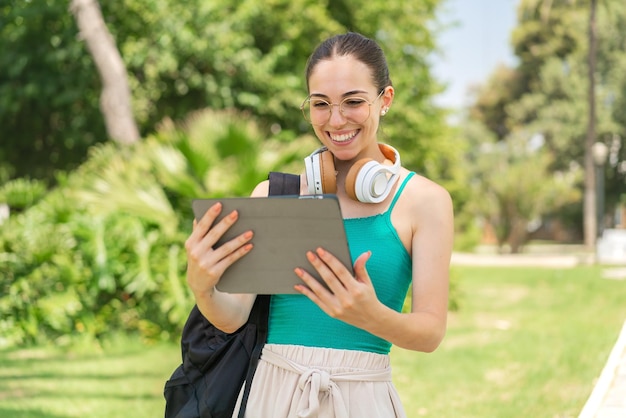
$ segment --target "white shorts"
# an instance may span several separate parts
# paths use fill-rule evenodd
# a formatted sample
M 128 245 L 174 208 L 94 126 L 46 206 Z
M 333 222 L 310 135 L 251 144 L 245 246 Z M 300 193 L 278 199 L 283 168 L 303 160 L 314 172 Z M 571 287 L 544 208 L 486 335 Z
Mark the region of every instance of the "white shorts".
M 246 409 L 245 418 L 402 418 L 406 417 L 398 394 L 392 382 L 389 356 L 352 350 L 344 350 L 287 345 L 266 344 L 264 348 L 255 374 Z M 237 417 L 241 395 L 232 417 Z

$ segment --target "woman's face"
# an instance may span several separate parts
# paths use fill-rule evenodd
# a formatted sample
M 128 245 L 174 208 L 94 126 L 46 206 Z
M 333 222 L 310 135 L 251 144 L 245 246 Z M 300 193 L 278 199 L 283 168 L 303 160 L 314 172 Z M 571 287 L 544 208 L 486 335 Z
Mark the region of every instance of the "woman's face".
M 351 56 L 337 56 L 327 60 L 319 61 L 311 73 L 308 81 L 310 96 L 310 104 L 311 112 L 317 112 L 319 122 L 312 125 L 316 135 L 325 146 L 340 160 L 352 160 L 377 148 L 377 139 L 376 135 L 381 114 L 381 109 L 389 107 L 393 98 L 393 88 L 387 87 L 382 95 L 372 81 L 371 71 L 368 66 Z M 327 121 L 321 116 L 328 113 L 329 108 L 330 114 Z M 341 113 L 339 104 L 343 102 Z

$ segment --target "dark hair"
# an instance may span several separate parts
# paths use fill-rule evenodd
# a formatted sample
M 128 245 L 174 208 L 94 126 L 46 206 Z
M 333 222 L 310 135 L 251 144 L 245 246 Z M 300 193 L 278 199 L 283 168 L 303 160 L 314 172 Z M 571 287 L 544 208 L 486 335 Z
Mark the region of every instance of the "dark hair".
M 334 36 L 322 42 L 314 51 L 309 58 L 307 64 L 305 74 L 308 89 L 309 78 L 315 67 L 322 60 L 327 60 L 337 56 L 346 56 L 351 55 L 356 59 L 368 66 L 371 70 L 373 81 L 379 92 L 388 86 L 392 85 L 386 60 L 384 53 L 378 44 L 374 41 L 360 34 L 352 32 Z

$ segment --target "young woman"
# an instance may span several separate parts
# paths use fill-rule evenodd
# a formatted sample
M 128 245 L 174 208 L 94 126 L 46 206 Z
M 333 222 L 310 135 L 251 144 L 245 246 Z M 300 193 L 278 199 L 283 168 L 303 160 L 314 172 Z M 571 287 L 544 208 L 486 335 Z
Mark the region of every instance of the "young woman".
M 294 272 L 303 282 L 295 287 L 300 294 L 273 296 L 270 312 L 269 335 L 256 372 L 247 406 L 246 416 L 263 418 L 302 417 L 405 417 L 404 412 L 391 378 L 389 352 L 392 344 L 410 350 L 431 352 L 438 347 L 446 331 L 449 265 L 453 238 L 453 211 L 449 194 L 439 185 L 402 167 L 396 150 L 377 141 L 378 124 L 393 104 L 394 92 L 383 51 L 374 41 L 355 33 L 347 33 L 327 39 L 312 54 L 307 65 L 306 76 L 309 95 L 302 105 L 302 111 L 324 148 L 314 152 L 306 159 L 301 194 L 335 193 L 339 200 L 353 262 L 353 272 L 321 247 L 307 254 L 310 265 L 297 267 Z M 256 295 L 221 293 L 214 288 L 225 269 L 252 250 L 252 232 L 245 233 L 214 250 L 212 246 L 237 219 L 236 212 L 213 224 L 222 207 L 217 203 L 196 225 L 186 244 L 188 259 L 188 282 L 200 310 L 213 324 L 227 332 L 236 331 L 247 319 Z M 410 313 L 401 313 L 403 301 L 412 283 L 412 307 Z M 268 184 L 267 180 L 256 187 L 251 196 L 268 196 Z M 314 270 L 323 278 L 328 288 L 321 285 L 309 274 Z

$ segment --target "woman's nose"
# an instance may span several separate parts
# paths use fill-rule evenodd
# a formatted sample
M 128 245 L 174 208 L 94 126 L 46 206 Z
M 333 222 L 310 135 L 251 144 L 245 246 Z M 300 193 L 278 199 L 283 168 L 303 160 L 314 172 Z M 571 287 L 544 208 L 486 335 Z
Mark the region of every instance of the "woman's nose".
M 346 118 L 341 110 L 341 108 L 339 104 L 331 104 L 330 111 L 330 115 L 329 124 L 332 126 L 340 126 L 346 123 Z

